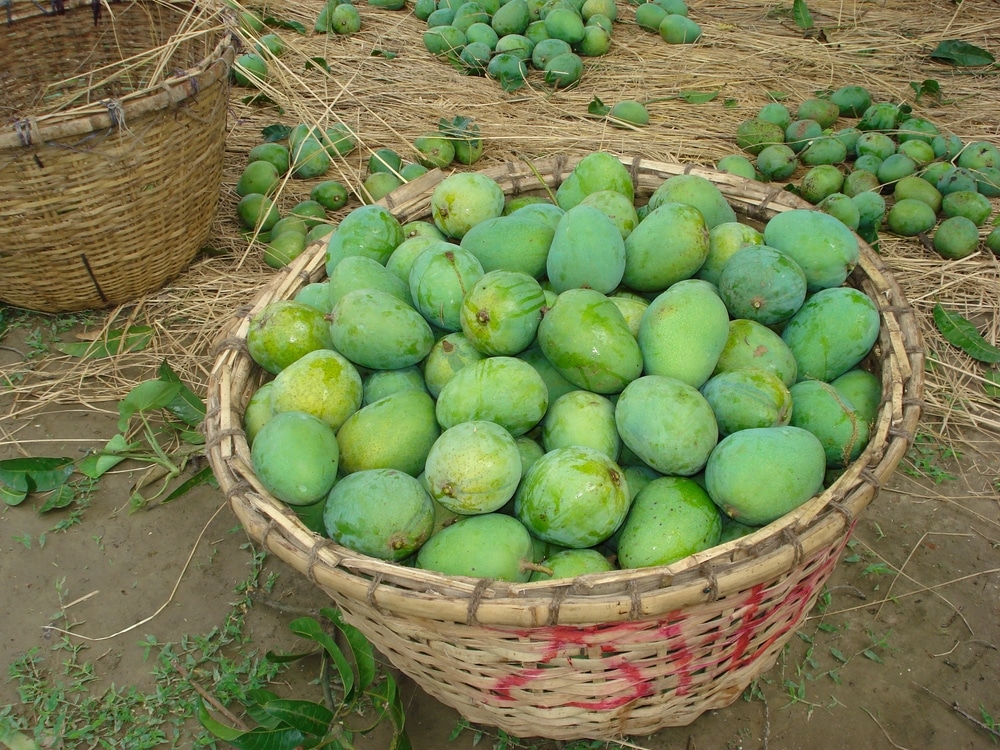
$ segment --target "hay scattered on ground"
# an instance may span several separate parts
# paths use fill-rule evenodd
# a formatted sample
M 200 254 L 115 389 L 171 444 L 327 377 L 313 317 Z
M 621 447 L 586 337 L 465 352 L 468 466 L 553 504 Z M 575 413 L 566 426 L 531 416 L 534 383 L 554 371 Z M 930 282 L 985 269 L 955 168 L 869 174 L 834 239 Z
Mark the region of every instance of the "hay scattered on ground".
M 156 333 L 146 350 L 85 362 L 61 355 L 24 359 L 5 352 L 0 376 L 13 383 L 4 401 L 7 415 L 24 415 L 59 404 L 114 402 L 166 360 L 196 390 L 205 392 L 215 332 L 274 275 L 262 261 L 260 244 L 240 231 L 235 219 L 235 184 L 251 147 L 262 141 L 261 128 L 274 123 L 346 124 L 357 134 L 362 145 L 327 174 L 357 192 L 369 154 L 378 147 L 392 148 L 413 159 L 412 139 L 436 128 L 439 120 L 461 114 L 475 119 L 487 143 L 480 168 L 520 157 L 539 158 L 560 153 L 581 154 L 597 150 L 706 165 L 737 151 L 733 141 L 737 125 L 778 94 L 793 108 L 815 93 L 848 84 L 864 84 L 878 99 L 908 102 L 916 113 L 966 140 L 1000 141 L 1000 91 L 995 74 L 934 63 L 927 55 L 942 39 L 962 39 L 1000 55 L 1000 31 L 992 21 L 996 4 L 987 0 L 882 3 L 809 1 L 816 28 L 806 34 L 793 23 L 790 2 L 771 5 L 736 1 L 720 5 L 694 0 L 690 14 L 705 29 L 702 43 L 674 47 L 634 25 L 634 7 L 621 3 L 609 55 L 587 60 L 582 81 L 572 90 L 552 91 L 535 72 L 524 90 L 506 94 L 494 80 L 466 76 L 428 54 L 420 41 L 426 25 L 408 11 L 377 10 L 359 2 L 363 31 L 347 37 L 279 30 L 290 48 L 273 66 L 266 93 L 277 107 L 247 106 L 248 90 L 233 89 L 225 174 L 211 252 L 165 289 L 96 317 L 88 332 L 149 324 Z M 989 342 L 1000 341 L 1000 266 L 987 250 L 962 261 L 945 262 L 914 241 L 885 235 L 880 247 L 921 318 L 930 356 L 926 391 L 928 427 L 944 434 L 973 426 L 992 431 L 1000 430 L 1000 402 L 984 393 L 984 368 L 944 341 L 935 330 L 929 313 L 937 301 L 977 322 Z M 588 114 L 587 105 L 597 96 L 607 105 L 624 98 L 650 101 L 651 125 L 638 130 L 616 128 Z M 264 14 L 312 27 L 320 1 L 269 3 Z M 313 181 L 289 180 L 277 198 L 283 212 L 307 196 Z M 940 82 L 941 102 L 925 95 L 917 101 L 913 85 L 927 80 Z M 709 103 L 689 104 L 680 96 L 689 92 L 719 92 Z M 332 73 L 305 64 L 310 58 L 325 58 Z M 359 204 L 356 199 L 330 220 L 334 221 Z

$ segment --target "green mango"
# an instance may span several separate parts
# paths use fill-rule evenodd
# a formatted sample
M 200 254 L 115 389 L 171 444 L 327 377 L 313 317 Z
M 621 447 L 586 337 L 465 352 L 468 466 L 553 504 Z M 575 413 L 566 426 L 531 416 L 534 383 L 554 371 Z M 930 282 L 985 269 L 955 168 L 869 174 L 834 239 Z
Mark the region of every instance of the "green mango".
M 416 307 L 427 321 L 444 330 L 453 332 L 461 329 L 460 311 L 466 292 L 482 277 L 484 272 L 481 264 L 473 254 L 450 242 L 436 242 L 416 257 L 410 268 L 409 279 L 410 294 Z
M 653 375 L 646 375 L 631 382 L 620 395 L 616 404 L 615 417 L 618 430 L 624 444 L 647 465 L 663 474 L 689 476 L 701 471 L 718 440 L 718 426 L 710 404 L 697 389 L 675 378 Z
M 541 201 L 532 201 L 531 203 L 521 206 L 512 212 L 521 217 L 530 217 L 547 224 L 553 232 L 559 220 L 566 211 L 556 204 L 543 200 Z
M 697 388 L 706 382 L 714 370 L 729 335 L 729 316 L 725 306 L 712 285 L 702 280 L 688 279 L 676 283 L 656 297 L 650 304 L 640 322 L 638 341 L 641 350 L 645 375 L 670 376 Z
M 749 245 L 736 252 L 724 266 L 718 281 L 719 295 L 733 319 L 751 319 L 768 326 L 782 323 L 798 311 L 806 298 L 807 282 L 805 274 L 799 265 L 790 256 L 767 245 Z
M 436 410 L 438 422 L 446 429 L 462 422 L 478 420 L 492 421 L 504 427 L 515 437 L 525 434 L 540 422 L 548 406 L 548 390 L 540 374 L 528 363 L 514 357 L 496 356 L 473 362 L 460 370 L 444 385 L 437 399 Z
M 864 87 L 857 85 L 848 85 L 839 88 L 830 95 L 830 101 L 837 105 L 840 116 L 859 117 L 871 104 L 871 95 Z
M 544 559 L 543 565 L 548 571 L 535 570 L 531 575 L 530 581 L 545 581 L 556 579 L 575 578 L 582 575 L 612 571 L 617 569 L 605 556 L 595 549 L 586 548 L 584 549 L 568 549 L 559 551 Z
M 625 268 L 626 251 L 624 241 L 618 228 L 606 214 L 594 207 L 580 204 L 567 210 L 557 223 L 546 261 L 546 272 L 553 289 L 558 293 L 574 288 L 585 287 L 605 294 L 611 292 L 621 283 Z
M 349 292 L 361 289 L 374 289 L 390 294 L 408 305 L 412 305 L 409 286 L 384 265 L 368 256 L 346 256 L 335 266 L 329 278 L 328 295 L 328 303 L 331 310 L 342 297 Z
M 353 364 L 340 353 L 331 349 L 321 349 L 306 354 L 279 372 L 272 382 L 271 397 L 271 407 L 275 414 L 291 411 L 308 413 L 324 421 L 335 430 L 339 429 L 343 422 L 361 406 L 363 395 L 362 378 Z
M 713 227 L 709 231 L 709 248 L 708 253 L 703 263 L 697 271 L 695 277 L 717 285 L 719 276 L 723 267 L 730 257 L 743 247 L 750 244 L 759 245 L 764 243 L 763 234 L 750 225 L 737 222 L 724 222 Z
M 385 264 L 386 268 L 403 281 L 409 287 L 409 273 L 416 258 L 425 250 L 439 242 L 444 241 L 443 237 L 438 237 L 419 234 L 402 241 L 391 253 Z
M 372 469 L 351 474 L 340 480 L 329 493 L 323 513 L 323 524 L 327 534 L 333 541 L 355 551 L 384 560 L 399 561 L 413 554 L 430 538 L 434 523 L 434 509 L 429 496 L 419 481 L 408 474 L 392 469 Z
M 710 234 L 702 213 L 694 207 L 685 203 L 667 202 L 651 210 L 625 240 L 625 266 L 622 282 L 631 289 L 642 292 L 661 292 L 676 282 L 692 277 L 702 266 L 708 257 L 710 246 Z
M 340 456 L 335 432 L 331 426 L 314 416 L 300 412 L 291 411 L 273 415 L 257 432 L 251 450 L 251 464 L 255 474 L 265 488 L 278 499 L 290 505 L 310 505 L 324 498 L 336 482 Z
M 575 390 L 563 395 L 551 403 L 542 423 L 542 445 L 546 451 L 573 445 L 583 446 L 595 449 L 616 461 L 621 449 L 621 439 L 617 431 L 614 404 L 606 397 L 585 390 Z
M 793 354 L 779 334 L 758 322 L 746 319 L 730 320 L 727 339 L 712 375 L 749 368 L 762 369 L 775 374 L 787 388 L 796 382 L 798 367 Z
M 534 215 L 516 211 L 515 213 L 485 220 L 472 227 L 461 240 L 460 246 L 474 255 L 480 262 L 485 272 L 500 270 L 522 272 L 539 279 L 545 274 L 547 257 L 555 229 L 554 223 L 549 223 Z
M 501 37 L 510 34 L 523 34 L 530 21 L 530 11 L 526 0 L 511 0 L 502 5 L 493 16 L 490 23 L 497 35 Z
M 615 305 L 608 297 L 593 289 L 570 289 L 560 294 L 543 317 L 538 329 L 537 341 L 542 353 L 561 375 L 577 387 L 603 394 L 618 393 L 642 372 L 642 354 L 638 343 L 629 330 L 624 318 Z
M 826 454 L 820 441 L 810 432 L 799 427 L 783 426 L 748 429 L 736 432 L 724 438 L 712 453 L 705 468 L 705 482 L 710 498 L 731 518 L 746 525 L 764 526 L 803 504 L 822 490 L 826 469 Z
M 533 542 L 528 530 L 516 518 L 498 513 L 489 513 L 461 518 L 432 536 L 418 551 L 416 561 L 417 568 L 434 571 L 450 576 L 464 576 L 514 582 L 526 582 L 530 576 L 533 560 Z
M 624 521 L 630 506 L 630 495 L 624 473 L 618 465 L 605 454 L 585 446 L 567 446 L 549 451 L 531 467 L 516 492 L 514 509 L 515 515 L 534 537 L 570 548 L 577 549 L 592 547 L 610 537 Z
M 719 510 L 704 489 L 692 479 L 677 477 L 662 477 L 651 481 L 636 495 L 629 513 L 618 537 L 618 561 L 623 569 L 668 565 L 686 557 L 714 546 L 719 542 L 722 526 L 722 519 Z
M 435 342 L 423 363 L 423 375 L 426 386 L 431 395 L 437 398 L 445 385 L 459 370 L 476 361 L 484 359 L 486 355 L 479 351 L 463 333 L 459 331 L 446 334 Z
M 638 296 L 620 292 L 617 292 L 609 297 L 609 298 L 618 308 L 626 322 L 627 327 L 634 337 L 638 337 L 639 328 L 641 323 L 641 319 L 649 305 L 649 301 Z
M 345 474 L 374 469 L 396 469 L 416 477 L 423 471 L 426 458 L 433 444 L 440 434 L 440 428 L 436 420 L 434 400 L 427 393 L 415 390 L 402 390 L 391 394 L 361 408 L 347 419 L 336 434 L 340 448 L 340 470 Z
M 525 476 L 527 472 L 535 462 L 543 456 L 545 452 L 544 448 L 534 439 L 526 435 L 521 435 L 514 439 L 519 452 L 521 461 L 521 480 Z
M 556 202 L 562 209 L 567 210 L 579 204 L 587 194 L 604 190 L 615 190 L 626 196 L 630 201 L 634 201 L 634 188 L 631 177 L 626 167 L 617 157 L 605 152 L 591 152 L 582 158 L 570 174 L 559 186 L 556 191 Z
M 321 177 L 329 170 L 331 163 L 329 154 L 321 143 L 315 138 L 310 137 L 305 139 L 291 151 L 291 176 L 298 179 L 310 179 Z
M 512 498 L 522 476 L 521 455 L 515 440 L 506 429 L 491 421 L 474 420 L 460 423 L 443 431 L 431 448 L 425 463 L 424 480 L 432 498 L 447 509 L 462 515 L 488 513 L 499 510 Z
M 434 342 L 434 336 L 428 323 L 415 309 L 388 292 L 371 289 L 358 289 L 347 293 L 339 300 L 330 313 L 330 331 L 333 347 L 357 365 L 374 369 L 397 369 L 418 363 L 428 354 Z
M 342 258 L 353 255 L 359 255 L 371 258 L 384 265 L 397 247 L 403 242 L 404 236 L 400 223 L 385 207 L 377 205 L 365 205 L 352 210 L 339 224 L 329 239 L 326 252 L 326 270 L 328 276 L 332 276 L 333 269 Z
M 737 216 L 720 190 L 712 181 L 698 175 L 690 174 L 682 174 L 669 177 L 660 184 L 649 198 L 650 211 L 666 203 L 683 203 L 698 209 L 702 213 L 706 226 L 710 229 L 721 223 L 737 221 Z
M 842 393 L 830 384 L 814 380 L 798 382 L 790 390 L 794 406 L 790 424 L 812 432 L 820 441 L 824 448 L 827 468 L 841 468 L 859 456 L 869 440 L 869 425 Z
M 699 389 L 713 409 L 721 436 L 745 429 L 788 425 L 791 418 L 793 402 L 789 388 L 772 372 L 754 367 L 716 374 Z
M 460 241 L 469 230 L 481 221 L 502 215 L 505 199 L 504 192 L 496 181 L 484 174 L 476 172 L 456 172 L 445 177 L 434 189 L 431 196 L 431 212 L 434 223 L 444 234 Z
M 290 300 L 273 300 L 251 317 L 246 337 L 248 351 L 253 361 L 271 374 L 276 374 L 308 352 L 319 349 L 333 349 L 333 344 L 330 329 L 323 313 L 303 303 Z
M 802 268 L 806 277 L 808 291 L 812 292 L 842 285 L 858 262 L 860 251 L 857 236 L 839 220 L 829 214 L 809 209 L 792 209 L 778 214 L 769 220 L 764 229 L 764 244 L 786 253 Z
M 545 296 L 539 283 L 531 276 L 523 273 L 498 270 L 485 273 L 464 296 L 459 315 L 461 329 L 473 345 L 486 355 L 514 355 L 524 350 L 534 341 L 545 304 Z
M 248 445 L 252 446 L 255 437 L 261 428 L 274 414 L 270 399 L 273 381 L 267 381 L 259 386 L 249 399 L 245 408 L 242 421 L 246 438 Z
M 398 391 L 407 390 L 414 390 L 422 392 L 428 392 L 421 369 L 416 365 L 393 370 L 372 370 L 362 380 L 363 395 L 362 404 L 367 405 Z
M 811 296 L 785 326 L 781 334 L 796 360 L 799 381 L 813 379 L 828 382 L 856 366 L 869 352 L 878 338 L 880 319 L 875 303 L 863 293 L 851 287 L 836 287 L 823 290 Z
M 737 127 L 735 137 L 736 145 L 754 156 L 758 156 L 767 146 L 784 145 L 784 131 L 787 123 L 778 123 L 757 117 L 741 122 Z M 784 114 L 788 115 L 787 110 L 781 105 L 784 110 Z
M 577 390 L 578 386 L 566 379 L 552 364 L 545 356 L 539 346 L 535 345 L 518 354 L 518 358 L 530 364 L 540 375 L 545 383 L 549 394 L 548 403 L 552 404 L 561 396 L 573 390 Z
M 622 236 L 623 240 L 627 239 L 639 222 L 636 210 L 631 200 L 621 193 L 614 190 L 605 190 L 587 194 L 579 205 L 586 205 L 596 208 L 606 215 L 615 224 Z

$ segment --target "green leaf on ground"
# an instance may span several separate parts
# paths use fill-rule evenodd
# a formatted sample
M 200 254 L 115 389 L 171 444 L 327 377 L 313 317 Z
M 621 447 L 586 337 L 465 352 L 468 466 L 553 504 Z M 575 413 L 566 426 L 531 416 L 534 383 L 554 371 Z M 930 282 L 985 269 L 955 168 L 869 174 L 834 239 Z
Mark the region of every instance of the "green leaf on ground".
M 989 396 L 993 398 L 1000 398 L 1000 370 L 989 370 L 984 373 L 985 384 L 984 382 L 984 392 Z
M 118 430 L 124 433 L 128 427 L 128 422 L 134 414 L 154 409 L 163 409 L 173 402 L 180 392 L 182 387 L 181 383 L 170 383 L 159 380 L 150 380 L 142 382 L 135 386 L 119 404 L 119 415 Z
M 933 59 L 963 67 L 974 67 L 992 65 L 995 61 L 995 57 L 989 52 L 969 43 L 959 40 L 942 40 L 929 56 Z
M 301 637 L 314 641 L 323 647 L 326 651 L 337 670 L 344 692 L 346 703 L 353 699 L 353 693 L 355 685 L 355 678 L 354 671 L 341 650 L 332 637 L 325 632 L 320 624 L 313 617 L 299 617 L 288 625 L 293 633 Z
M 165 408 L 175 417 L 186 423 L 189 427 L 196 427 L 203 421 L 206 411 L 205 403 L 192 390 L 182 383 L 180 378 L 169 365 L 165 359 L 159 367 L 158 374 L 161 381 L 180 385 L 180 389 L 177 395 Z
M 303 700 L 277 699 L 263 704 L 262 708 L 271 716 L 288 726 L 298 730 L 304 734 L 322 737 L 328 732 L 330 725 L 334 718 L 334 713 L 324 705 Z
M 123 461 L 126 457 L 118 454 L 124 453 L 139 447 L 139 443 L 129 444 L 123 435 L 118 434 L 109 440 L 101 451 L 88 455 L 77 464 L 77 471 L 92 479 L 97 479 Z
M 68 485 L 62 484 L 53 491 L 39 510 L 39 513 L 44 513 L 53 510 L 65 508 L 71 504 L 76 496 L 74 489 Z
M 195 487 L 204 484 L 210 483 L 215 478 L 211 466 L 205 466 L 189 478 L 179 485 L 164 498 L 161 503 L 166 504 L 182 496 Z
M 1000 363 L 1000 349 L 986 341 L 972 322 L 959 314 L 947 310 L 938 303 L 933 310 L 933 318 L 938 329 L 948 342 L 961 349 L 976 360 L 991 364 Z
M 713 100 L 719 95 L 719 90 L 703 92 L 697 91 L 682 92 L 677 96 L 681 99 L 690 104 L 696 104 L 705 103 Z
M 105 337 L 92 341 L 68 342 L 61 342 L 54 344 L 54 348 L 65 354 L 83 359 L 99 359 L 111 357 L 123 353 L 140 351 L 146 348 L 152 339 L 153 329 L 148 326 L 132 326 L 127 329 L 109 331 Z
M 305 65 L 305 70 L 308 70 L 316 68 L 321 69 L 328 73 L 332 73 L 332 68 L 324 57 L 311 57 L 306 60 Z
M 23 471 L 11 471 L 0 469 L 0 496 L 7 505 L 12 506 L 20 505 L 28 496 L 28 483 L 26 475 Z
M 793 0 L 793 18 L 796 25 L 803 30 L 808 30 L 814 27 L 814 22 L 811 13 L 804 0 Z
M 292 128 L 290 126 L 279 124 L 272 124 L 262 128 L 263 141 L 268 143 L 280 141 L 286 139 L 290 133 Z
M 300 22 L 281 19 L 276 18 L 272 16 L 268 16 L 264 20 L 265 25 L 274 28 L 282 28 L 292 30 L 300 34 L 305 35 L 307 31 L 306 27 Z
M 597 116 L 605 116 L 610 112 L 611 108 L 603 103 L 603 102 L 599 97 L 595 96 L 592 101 L 588 105 L 588 113 Z

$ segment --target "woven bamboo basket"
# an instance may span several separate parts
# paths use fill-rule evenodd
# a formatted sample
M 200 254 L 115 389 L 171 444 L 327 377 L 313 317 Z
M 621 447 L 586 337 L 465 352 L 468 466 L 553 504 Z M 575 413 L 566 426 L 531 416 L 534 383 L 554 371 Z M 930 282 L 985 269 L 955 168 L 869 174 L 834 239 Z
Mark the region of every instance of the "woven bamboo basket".
M 308 531 L 288 508 L 268 494 L 253 473 L 241 420 L 247 400 L 264 377 L 246 351 L 248 320 L 271 301 L 290 298 L 300 287 L 324 275 L 324 245 L 314 243 L 220 333 L 210 381 L 207 426 L 208 456 L 221 487 L 250 536 L 319 586 L 398 669 L 470 721 L 498 727 L 512 734 L 561 740 L 646 735 L 664 727 L 687 725 L 707 710 L 728 706 L 759 675 L 769 669 L 810 610 L 833 569 L 856 521 L 911 444 L 921 405 L 923 349 L 913 311 L 879 257 L 863 242 L 860 262 L 850 280 L 876 302 L 881 314 L 881 334 L 868 364 L 882 378 L 883 399 L 868 447 L 831 487 L 796 510 L 749 535 L 666 566 L 588 575 L 571 580 L 517 584 L 448 576 L 381 561 L 354 552 Z M 647 196 L 666 178 L 686 171 L 712 179 L 744 221 L 761 222 L 781 211 L 809 206 L 797 197 L 774 187 L 695 167 L 625 158 L 639 196 Z M 560 158 L 533 164 L 511 163 L 485 171 L 511 195 L 558 185 L 577 160 Z M 441 173 L 430 173 L 394 192 L 383 201 L 402 222 L 428 216 L 430 194 Z
M 106 307 L 132 300 L 160 287 L 189 264 L 209 236 L 221 186 L 229 86 L 228 75 L 234 54 L 233 38 L 218 12 L 201 11 L 193 3 L 140 0 L 126 3 L 83 0 L 55 0 L 50 4 L 8 0 L 5 20 L 0 10 L 0 122 L 0 302 L 45 312 L 61 312 Z

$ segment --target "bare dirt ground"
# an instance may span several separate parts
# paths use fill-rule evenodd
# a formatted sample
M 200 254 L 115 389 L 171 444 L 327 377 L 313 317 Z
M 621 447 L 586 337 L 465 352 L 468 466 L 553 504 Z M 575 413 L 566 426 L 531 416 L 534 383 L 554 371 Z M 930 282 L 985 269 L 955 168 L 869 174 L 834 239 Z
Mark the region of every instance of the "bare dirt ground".
M 212 249 L 166 289 L 115 311 L 56 317 L 2 309 L 0 457 L 68 456 L 99 448 L 117 432 L 118 401 L 166 360 L 198 394 L 204 396 L 214 334 L 235 308 L 248 303 L 272 274 L 235 226 L 233 185 L 264 124 L 303 120 L 325 102 L 372 147 L 401 149 L 443 117 L 474 116 L 488 141 L 483 167 L 520 153 L 537 156 L 596 150 L 707 164 L 732 151 L 734 127 L 780 90 L 794 103 L 817 91 L 860 82 L 887 99 L 908 102 L 943 129 L 970 139 L 998 140 L 1000 100 L 994 71 L 973 73 L 929 61 L 926 53 L 942 39 L 958 37 L 999 53 L 994 1 L 965 0 L 961 3 L 809 4 L 826 40 L 797 29 L 786 6 L 690 4 L 707 32 L 704 44 L 672 49 L 631 25 L 632 11 L 624 6 L 613 53 L 596 62 L 577 89 L 556 94 L 539 85 L 508 96 L 492 81 L 463 77 L 419 48 L 422 25 L 413 15 L 361 8 L 367 26 L 354 38 L 313 40 L 336 74 L 320 82 L 297 65 L 271 94 L 286 111 L 247 107 L 234 90 L 226 176 Z M 623 747 L 700 749 L 985 748 L 997 741 L 1000 702 L 996 687 L 1000 666 L 1000 484 L 1000 403 L 982 396 L 981 368 L 951 351 L 935 332 L 928 311 L 939 300 L 974 319 L 996 345 L 1000 268 L 989 253 L 946 264 L 915 241 L 886 240 L 882 251 L 921 318 L 930 356 L 926 413 L 914 448 L 864 516 L 820 603 L 778 663 L 728 709 L 706 713 L 690 726 L 622 740 Z M 207 742 L 191 713 L 197 687 L 238 712 L 232 700 L 244 686 L 271 681 L 282 695 L 319 700 L 318 659 L 299 661 L 276 675 L 263 661 L 264 652 L 301 649 L 287 623 L 330 602 L 296 573 L 253 546 L 215 488 L 204 484 L 166 504 L 155 501 L 132 513 L 130 500 L 147 464 L 123 463 L 67 508 L 40 513 L 41 497 L 0 509 L 0 659 L 0 726 L 18 726 L 45 747 L 198 747 Z M 401 676 L 409 734 L 416 749 L 567 747 L 546 741 L 503 737 L 489 728 L 463 729 L 459 717 Z M 137 323 L 153 327 L 153 341 L 143 351 L 88 363 L 60 353 L 54 344 Z M 585 114 L 592 97 L 659 99 L 649 128 L 637 133 L 612 129 Z M 275 16 L 312 22 L 318 3 L 272 5 Z M 945 101 L 917 103 L 911 82 L 940 81 Z M 365 148 L 336 167 L 348 185 L 359 184 Z M 677 97 L 682 92 L 718 90 L 718 100 L 694 106 Z M 389 739 L 381 729 L 356 747 L 385 748 Z M 292 35 L 298 60 L 318 51 Z M 290 184 L 283 202 L 292 205 L 308 189 Z M 202 467 L 195 456 L 182 478 Z

